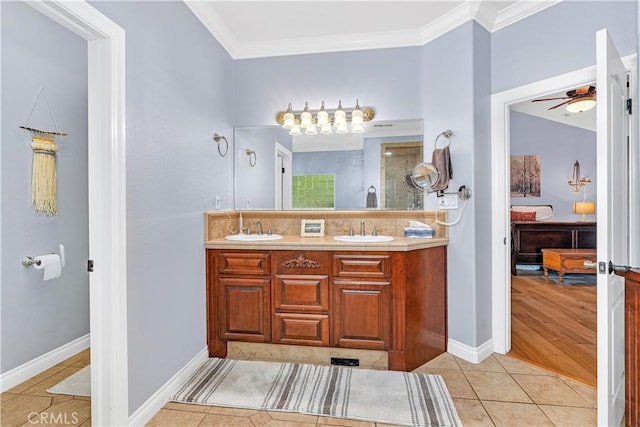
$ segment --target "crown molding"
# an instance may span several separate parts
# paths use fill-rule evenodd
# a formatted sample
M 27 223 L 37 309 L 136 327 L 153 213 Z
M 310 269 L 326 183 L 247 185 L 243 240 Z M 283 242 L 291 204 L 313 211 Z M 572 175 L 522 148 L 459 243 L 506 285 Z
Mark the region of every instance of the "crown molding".
M 192 0 L 183 0 L 195 15 L 230 55 L 234 59 L 242 59 L 320 53 L 414 46 L 422 46 L 464 23 L 472 19 L 491 33 L 517 22 L 556 4 L 563 0 L 520 1 L 498 12 L 493 4 L 485 0 L 468 0 L 422 28 L 413 30 L 353 34 L 324 37 L 309 37 L 278 41 L 268 40 L 256 42 L 239 42 L 208 1 Z
M 559 3 L 564 0 L 542 0 L 540 1 L 520 1 L 500 11 L 492 28 L 491 32 L 497 31 L 546 9 Z

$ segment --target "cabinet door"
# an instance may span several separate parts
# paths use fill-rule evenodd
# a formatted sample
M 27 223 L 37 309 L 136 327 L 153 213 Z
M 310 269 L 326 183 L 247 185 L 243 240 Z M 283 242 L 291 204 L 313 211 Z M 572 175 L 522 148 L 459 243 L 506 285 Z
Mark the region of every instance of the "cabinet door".
M 270 342 L 270 278 L 239 278 L 219 277 L 219 322 L 221 334 L 221 339 L 257 342 Z
M 390 341 L 390 326 L 391 322 L 390 309 L 390 283 L 385 281 L 377 281 L 335 280 L 333 286 L 332 314 L 333 324 L 333 345 L 339 347 L 384 350 L 388 349 Z

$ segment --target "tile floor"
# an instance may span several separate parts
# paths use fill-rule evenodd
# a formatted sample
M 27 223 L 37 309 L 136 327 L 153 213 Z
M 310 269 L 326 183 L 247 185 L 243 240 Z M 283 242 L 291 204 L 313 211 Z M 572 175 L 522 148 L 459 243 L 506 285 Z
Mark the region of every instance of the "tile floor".
M 46 393 L 46 390 L 78 371 L 90 363 L 90 353 L 87 349 L 5 392 L 0 395 L 0 426 L 4 426 L 61 425 L 91 426 L 91 409 L 90 398 Z
M 419 368 L 415 372 L 439 374 L 443 376 L 464 426 L 596 426 L 596 389 L 565 378 L 510 357 L 494 354 L 480 364 L 475 365 L 448 354 L 444 354 Z M 45 390 L 89 363 L 88 350 L 17 386 L 1 395 L 1 426 L 25 426 L 32 425 L 27 418 L 30 413 L 66 413 L 68 421 L 75 412 L 78 421 L 67 425 L 90 426 L 90 401 L 85 398 L 47 394 Z M 169 402 L 149 421 L 148 426 L 175 426 L 179 427 L 230 426 L 382 426 L 382 424 L 297 414 L 190 405 Z

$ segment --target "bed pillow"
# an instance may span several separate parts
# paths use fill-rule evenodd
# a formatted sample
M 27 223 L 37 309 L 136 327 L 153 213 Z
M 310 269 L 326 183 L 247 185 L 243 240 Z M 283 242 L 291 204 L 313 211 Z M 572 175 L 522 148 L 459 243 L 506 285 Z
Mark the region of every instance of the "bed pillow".
M 536 221 L 536 212 L 527 212 L 511 211 L 511 221 Z
M 512 205 L 511 210 L 519 212 L 536 212 L 536 221 L 554 221 L 554 216 L 552 207 L 548 205 Z

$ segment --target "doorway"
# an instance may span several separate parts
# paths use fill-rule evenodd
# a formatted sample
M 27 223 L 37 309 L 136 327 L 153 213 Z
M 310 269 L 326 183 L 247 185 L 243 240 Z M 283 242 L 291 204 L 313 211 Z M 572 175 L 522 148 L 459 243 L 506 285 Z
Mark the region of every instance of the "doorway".
M 275 146 L 275 210 L 292 210 L 292 152 L 276 141 Z
M 582 218 L 573 212 L 574 203 L 587 197 L 591 201 L 596 200 L 596 108 L 572 113 L 564 107 L 576 87 L 561 91 L 513 104 L 509 108 L 510 187 L 510 205 L 516 215 L 534 217 L 523 223 L 514 223 L 512 270 L 510 277 L 511 307 L 511 348 L 508 355 L 595 387 L 597 366 L 596 280 L 595 269 L 588 274 L 566 274 L 562 283 L 556 271 L 548 270 L 548 277 L 544 276 L 540 248 L 570 248 L 576 244 L 581 248 L 595 249 L 596 241 L 595 217 L 591 215 L 582 222 Z M 582 177 L 591 177 L 582 181 L 582 187 L 574 189 L 566 183 L 576 159 L 582 166 Z M 525 180 L 528 185 L 522 186 L 523 168 L 537 179 Z M 578 89 L 595 88 L 595 82 Z M 575 227 L 576 238 L 572 239 L 573 231 L 568 227 Z M 525 219 L 514 216 L 514 220 Z
M 127 344 L 126 216 L 125 75 L 125 31 L 86 2 L 26 2 L 32 7 L 87 40 L 88 54 L 88 138 L 89 154 L 88 158 L 89 218 L 89 256 L 95 263 L 95 270 L 90 276 L 90 290 L 91 403 L 92 423 L 96 425 L 129 425 L 128 396 Z

